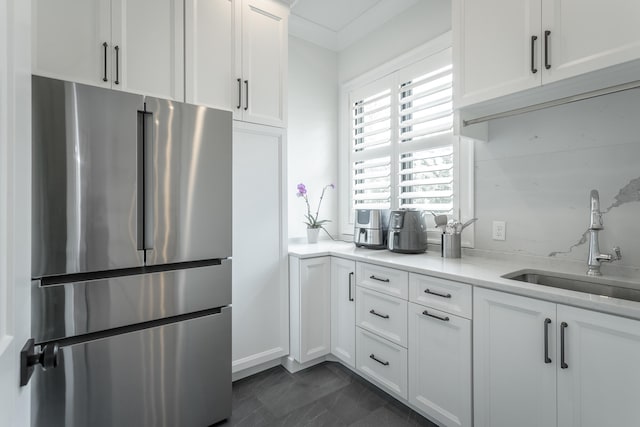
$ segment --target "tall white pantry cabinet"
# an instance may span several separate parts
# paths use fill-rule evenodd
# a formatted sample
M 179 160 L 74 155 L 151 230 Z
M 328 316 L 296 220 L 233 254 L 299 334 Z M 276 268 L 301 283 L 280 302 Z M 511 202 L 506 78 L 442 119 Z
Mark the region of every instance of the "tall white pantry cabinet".
M 37 75 L 201 105 L 233 112 L 233 293 L 232 370 L 236 373 L 289 354 L 287 269 L 285 188 L 288 44 L 288 7 L 275 0 L 33 0 L 32 72 Z

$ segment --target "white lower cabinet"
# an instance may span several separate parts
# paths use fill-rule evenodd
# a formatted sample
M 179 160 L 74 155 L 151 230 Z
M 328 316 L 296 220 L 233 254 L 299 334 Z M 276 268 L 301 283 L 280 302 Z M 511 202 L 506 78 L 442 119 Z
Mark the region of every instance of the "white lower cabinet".
M 357 301 L 356 306 L 356 325 L 364 329 L 366 329 L 400 346 L 407 347 L 407 301 L 364 288 L 357 287 L 356 296 Z
M 355 368 L 355 272 L 355 261 L 335 257 L 331 257 L 331 353 L 348 366 Z
M 549 427 L 556 425 L 556 366 L 554 338 L 556 306 L 552 303 L 475 287 L 474 292 L 473 364 L 474 368 L 474 427 Z M 544 332 L 546 326 L 548 331 L 548 345 L 551 363 L 545 363 L 544 344 Z M 546 319 L 550 319 L 551 323 L 545 324 Z
M 561 349 L 563 333 L 564 335 L 564 369 L 559 358 L 557 379 L 558 403 L 558 427 L 640 426 L 640 370 L 638 366 L 640 359 L 640 321 L 620 317 L 562 305 L 557 305 L 557 317 L 562 333 L 557 338 L 557 348 Z
M 356 348 L 357 370 L 368 379 L 390 393 L 405 399 L 407 398 L 407 350 L 361 328 L 357 327 L 356 336 Z
M 330 291 L 331 267 L 330 256 L 302 259 L 295 257 L 290 257 L 290 315 L 292 320 L 291 325 L 291 355 L 298 363 L 305 363 L 330 353 L 331 347 L 331 337 L 330 333 L 331 325 Z
M 471 401 L 471 320 L 409 302 L 408 329 L 409 336 L 408 361 L 409 382 L 408 399 L 410 403 L 443 426 L 472 426 Z
M 476 288 L 474 292 L 474 390 L 475 426 L 499 427 L 503 426 L 562 427 L 632 426 L 640 425 L 640 371 L 636 366 L 640 357 L 640 321 L 620 317 L 499 292 Z

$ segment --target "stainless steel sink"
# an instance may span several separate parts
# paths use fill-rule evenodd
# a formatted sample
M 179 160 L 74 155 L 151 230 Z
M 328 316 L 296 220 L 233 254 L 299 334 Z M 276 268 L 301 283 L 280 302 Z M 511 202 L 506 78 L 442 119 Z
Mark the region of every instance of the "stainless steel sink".
M 633 301 L 640 302 L 640 283 L 622 282 L 599 277 L 594 277 L 573 275 L 535 270 L 522 270 L 504 275 L 503 278 L 545 286 L 563 289 L 596 295 L 604 297 L 616 298 Z

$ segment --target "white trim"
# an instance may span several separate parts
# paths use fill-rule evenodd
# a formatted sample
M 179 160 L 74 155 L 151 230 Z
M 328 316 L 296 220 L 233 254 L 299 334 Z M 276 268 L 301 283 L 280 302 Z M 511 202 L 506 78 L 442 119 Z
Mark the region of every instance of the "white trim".
M 289 35 L 299 38 L 336 52 L 339 51 L 338 33 L 315 23 L 293 13 L 291 13 L 289 21 Z
M 281 357 L 289 354 L 281 347 L 277 347 L 240 359 L 236 360 L 232 362 L 232 373 L 237 373 L 246 369 L 252 368 L 265 363 L 275 360 L 279 362 Z
M 451 48 L 451 32 L 449 31 L 435 38 L 424 44 L 404 53 L 397 57 L 361 75 L 343 83 L 340 90 L 348 92 L 352 89 L 372 82 L 395 72 L 410 65 L 446 49 Z
M 242 379 L 256 374 L 272 368 L 281 365 L 281 359 L 275 359 L 268 362 L 263 363 L 244 370 L 232 373 L 232 382 L 234 382 Z

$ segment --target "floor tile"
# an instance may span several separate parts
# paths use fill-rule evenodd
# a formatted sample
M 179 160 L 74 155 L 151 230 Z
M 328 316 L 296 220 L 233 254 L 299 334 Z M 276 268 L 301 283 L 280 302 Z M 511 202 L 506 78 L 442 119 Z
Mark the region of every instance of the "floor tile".
M 334 427 L 359 426 L 372 427 L 435 426 L 423 417 L 339 363 L 326 362 L 293 374 L 279 366 L 233 383 L 232 418 L 216 426 L 296 427 Z

